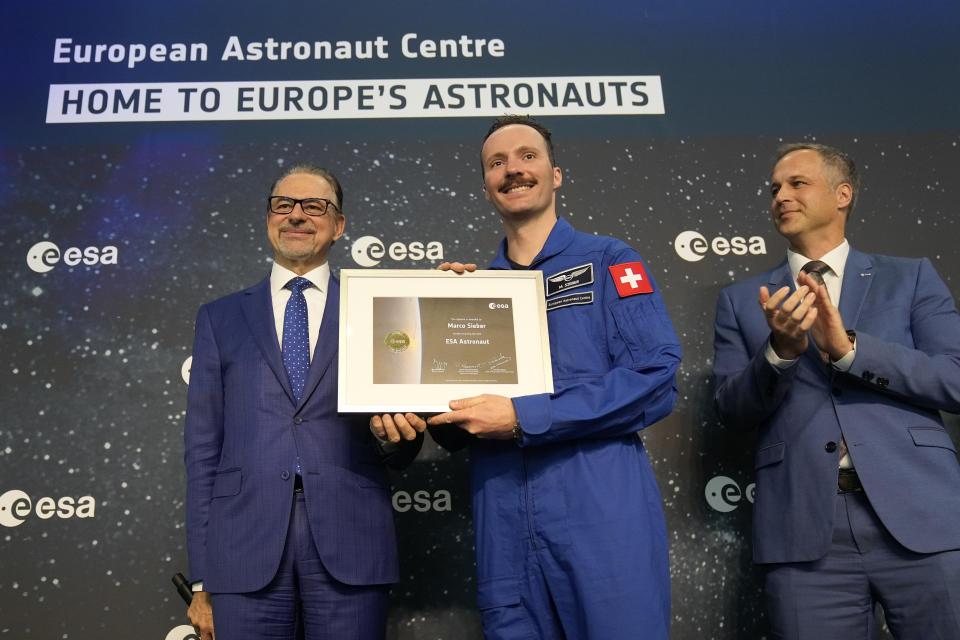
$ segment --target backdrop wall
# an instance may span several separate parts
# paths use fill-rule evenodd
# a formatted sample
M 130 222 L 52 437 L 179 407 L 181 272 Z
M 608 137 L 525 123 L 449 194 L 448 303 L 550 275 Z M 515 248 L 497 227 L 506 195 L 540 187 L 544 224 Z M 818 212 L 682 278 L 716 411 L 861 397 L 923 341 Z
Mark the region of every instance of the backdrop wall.
M 722 428 L 712 410 L 712 320 L 718 290 L 782 260 L 784 245 L 769 221 L 767 179 L 777 144 L 803 138 L 833 144 L 851 153 L 863 171 L 864 191 L 848 230 L 853 245 L 871 252 L 930 257 L 955 296 L 960 290 L 953 184 L 960 168 L 960 92 L 952 82 L 960 54 L 960 6 L 951 2 L 804 3 L 580 3 L 531 0 L 520 7 L 476 2 L 209 2 L 170 1 L 165 3 L 6 3 L 0 12 L 4 96 L 0 108 L 0 257 L 6 277 L 0 288 L 0 638 L 87 638 L 113 633 L 183 640 L 192 633 L 169 576 L 185 570 L 183 424 L 193 322 L 198 305 L 261 280 L 272 262 L 262 203 L 269 185 L 282 168 L 303 160 L 330 167 L 344 183 L 347 230 L 330 255 L 332 268 L 432 268 L 444 258 L 489 263 L 501 233 L 500 221 L 483 198 L 477 160 L 481 138 L 494 117 L 507 112 L 535 114 L 553 129 L 564 178 L 559 210 L 578 228 L 621 238 L 641 252 L 660 284 L 685 351 L 674 414 L 643 433 L 660 482 L 671 539 L 674 638 L 756 638 L 767 633 L 757 573 L 749 563 L 753 440 Z M 428 442 L 416 463 L 393 479 L 404 579 L 393 591 L 390 639 L 480 639 L 474 600 L 475 579 L 466 454 L 449 455 Z

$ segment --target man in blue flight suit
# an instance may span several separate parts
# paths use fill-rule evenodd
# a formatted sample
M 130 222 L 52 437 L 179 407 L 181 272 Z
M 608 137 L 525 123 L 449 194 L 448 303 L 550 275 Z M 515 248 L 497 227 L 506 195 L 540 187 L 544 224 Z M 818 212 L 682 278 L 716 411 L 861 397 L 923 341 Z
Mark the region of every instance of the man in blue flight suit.
M 534 638 L 604 640 L 668 637 L 670 617 L 669 569 L 666 532 L 660 494 L 638 431 L 670 414 L 677 394 L 675 375 L 682 351 L 657 287 L 637 252 L 616 239 L 578 232 L 556 214 L 555 192 L 562 184 L 561 169 L 555 165 L 550 131 L 528 117 L 508 116 L 493 123 L 481 151 L 485 194 L 502 218 L 506 234 L 491 269 L 540 269 L 545 275 L 549 331 L 555 393 L 512 398 L 489 394 L 450 401 L 451 411 L 428 419 L 433 436 L 450 449 L 468 440 L 471 449 L 473 508 L 476 537 L 479 603 L 487 639 Z

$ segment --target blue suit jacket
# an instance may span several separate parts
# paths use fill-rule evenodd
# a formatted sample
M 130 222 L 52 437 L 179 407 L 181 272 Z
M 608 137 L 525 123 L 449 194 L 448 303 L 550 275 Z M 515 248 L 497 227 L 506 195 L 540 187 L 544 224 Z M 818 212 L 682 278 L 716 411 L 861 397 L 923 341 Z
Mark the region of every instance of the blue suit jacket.
M 714 369 L 716 376 L 715 404 L 722 421 L 730 427 L 760 430 L 755 462 L 754 562 L 762 563 L 810 561 L 824 556 L 831 542 L 840 439 L 844 437 L 867 496 L 886 529 L 908 550 L 925 553 L 960 548 L 960 471 L 953 443 L 943 427 L 938 410 L 960 412 L 960 320 L 952 296 L 927 259 L 909 259 L 865 254 L 851 248 L 845 268 L 839 307 L 846 328 L 857 331 L 856 356 L 850 371 L 841 374 L 823 362 L 813 341 L 795 365 L 781 372 L 765 361 L 764 350 L 770 332 L 757 301 L 760 285 L 772 291 L 794 284 L 786 261 L 772 270 L 723 290 L 717 304 Z
M 414 458 L 423 439 L 404 444 L 386 460 L 369 432 L 366 417 L 337 414 L 337 363 L 340 284 L 331 276 L 319 337 L 300 404 L 295 404 L 277 339 L 268 278 L 252 287 L 202 306 L 197 316 L 185 430 L 185 460 L 187 472 L 187 538 L 192 580 L 203 580 L 206 592 L 250 592 L 268 585 L 279 566 L 291 513 L 296 458 L 300 458 L 310 527 L 323 564 L 336 579 L 348 584 L 376 584 L 396 582 L 398 574 L 393 516 L 384 462 L 402 465 Z

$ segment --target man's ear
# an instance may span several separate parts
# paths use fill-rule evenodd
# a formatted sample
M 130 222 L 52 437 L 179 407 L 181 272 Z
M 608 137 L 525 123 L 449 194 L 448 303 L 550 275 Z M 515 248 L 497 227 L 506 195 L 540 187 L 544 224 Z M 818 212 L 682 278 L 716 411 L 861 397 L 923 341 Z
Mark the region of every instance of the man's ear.
M 848 183 L 842 183 L 836 187 L 835 193 L 837 198 L 837 209 L 847 209 L 851 203 L 853 198 L 853 193 L 852 186 Z
M 341 238 L 345 230 L 345 215 L 341 212 L 337 217 L 334 228 L 334 232 L 332 238 L 331 245 Z

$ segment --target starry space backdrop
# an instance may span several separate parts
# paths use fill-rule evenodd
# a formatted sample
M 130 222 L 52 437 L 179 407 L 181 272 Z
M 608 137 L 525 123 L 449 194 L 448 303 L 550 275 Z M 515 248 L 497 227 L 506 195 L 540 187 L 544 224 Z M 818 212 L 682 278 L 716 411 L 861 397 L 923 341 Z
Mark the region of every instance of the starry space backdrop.
M 960 254 L 954 183 L 960 170 L 959 90 L 943 83 L 960 55 L 960 8 L 936 2 L 908 9 L 892 2 L 871 3 L 869 13 L 842 6 L 847 32 L 816 15 L 830 4 L 816 0 L 798 16 L 786 4 L 751 2 L 724 11 L 707 2 L 680 8 L 602 2 L 586 16 L 574 3 L 532 2 L 511 17 L 539 21 L 535 43 L 485 4 L 466 2 L 471 14 L 438 2 L 424 2 L 422 19 L 386 3 L 361 2 L 334 12 L 285 1 L 267 15 L 251 1 L 249 17 L 178 1 L 136 11 L 107 1 L 50 12 L 27 6 L 0 8 L 4 76 L 19 90 L 4 99 L 0 132 L 0 256 L 4 275 L 0 303 L 0 638 L 91 638 L 117 634 L 185 640 L 186 611 L 169 578 L 187 570 L 184 524 L 183 424 L 194 315 L 200 305 L 266 277 L 273 257 L 266 235 L 264 198 L 273 179 L 286 167 L 304 160 L 331 168 L 343 184 L 346 233 L 330 252 L 332 270 L 358 267 L 350 253 L 354 240 L 371 235 L 385 243 L 441 243 L 443 258 L 488 264 L 502 235 L 499 219 L 483 197 L 477 156 L 489 118 L 322 122 L 43 124 L 48 85 L 57 82 L 210 79 L 328 77 L 495 76 L 652 73 L 663 76 L 666 115 L 549 118 L 565 183 L 558 194 L 560 213 L 579 229 L 619 237 L 639 251 L 660 286 L 684 350 L 674 414 L 643 432 L 663 497 L 671 546 L 673 639 L 753 639 L 767 637 L 758 572 L 749 561 L 753 440 L 721 426 L 712 409 L 713 314 L 719 289 L 781 262 L 785 246 L 769 222 L 767 178 L 777 144 L 802 139 L 834 144 L 856 158 L 865 186 L 847 231 L 853 245 L 868 252 L 929 257 L 954 295 L 960 295 Z M 448 454 L 429 441 L 413 466 L 392 476 L 403 576 L 393 590 L 388 639 L 479 640 L 467 453 Z M 466 33 L 504 38 L 509 54 L 497 60 L 346 62 L 316 68 L 287 64 L 143 66 L 52 65 L 54 38 L 102 42 L 223 40 L 225 36 L 355 39 L 417 31 L 437 37 Z M 707 497 L 718 478 L 741 489 L 742 499 L 719 506 Z M 716 247 L 694 257 L 676 237 L 694 231 Z M 326 19 L 320 35 L 290 22 L 291 10 Z M 45 272 L 37 272 L 39 243 L 54 244 L 60 258 Z M 380 268 L 433 268 L 441 261 L 386 258 Z M 25 496 L 31 508 L 20 524 L 9 518 Z M 737 237 L 750 249 L 740 254 L 722 248 Z M 72 247 L 91 262 L 66 263 Z M 117 23 L 109 31 L 97 23 L 107 15 Z M 945 417 L 956 441 L 959 421 Z M 793 47 L 813 37 L 818 46 Z

